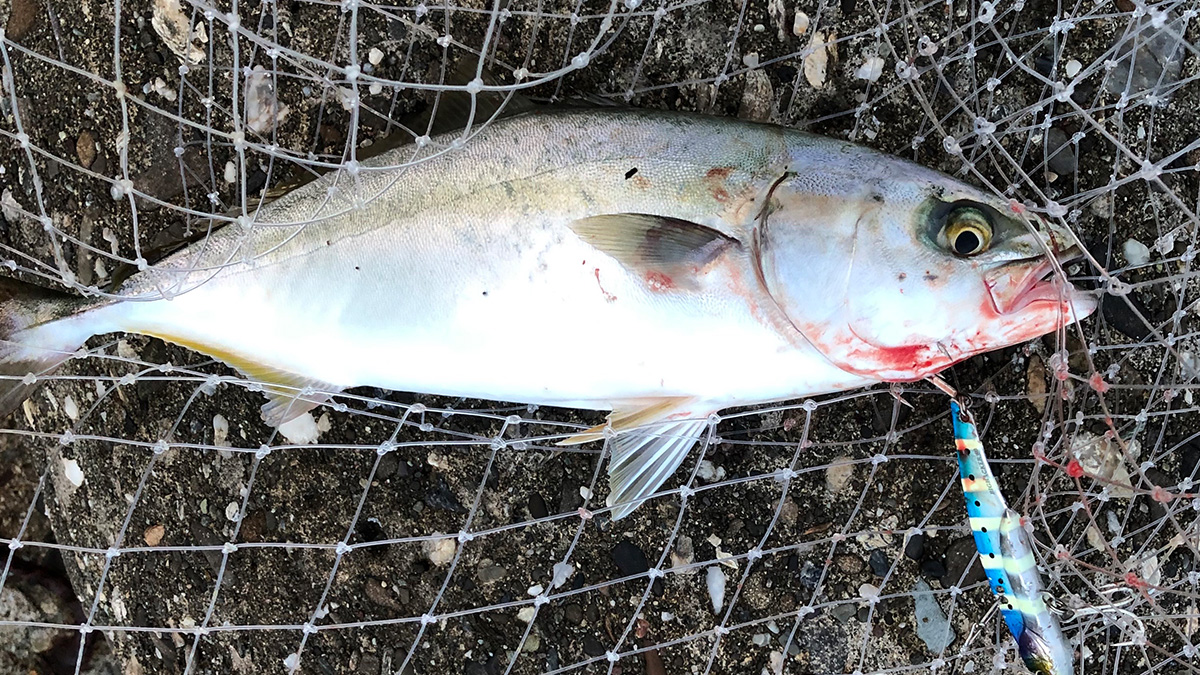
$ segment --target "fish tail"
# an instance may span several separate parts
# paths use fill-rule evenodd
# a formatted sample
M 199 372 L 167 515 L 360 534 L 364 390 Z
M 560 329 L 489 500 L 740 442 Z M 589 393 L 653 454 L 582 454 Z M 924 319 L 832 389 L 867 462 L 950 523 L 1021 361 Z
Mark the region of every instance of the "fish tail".
M 45 377 L 73 355 L 96 331 L 88 328 L 94 323 L 85 319 L 87 311 L 106 301 L 82 298 L 8 278 L 0 277 L 0 418 L 5 417 L 22 404 Z

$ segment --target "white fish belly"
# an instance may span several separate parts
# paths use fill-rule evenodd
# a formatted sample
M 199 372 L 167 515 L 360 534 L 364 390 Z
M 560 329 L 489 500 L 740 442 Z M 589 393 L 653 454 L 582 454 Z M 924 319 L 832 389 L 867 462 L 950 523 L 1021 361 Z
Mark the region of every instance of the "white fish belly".
M 170 299 L 116 305 L 118 328 L 216 347 L 245 359 L 341 387 L 375 386 L 396 390 L 606 409 L 623 401 L 666 396 L 689 396 L 721 406 L 786 398 L 857 386 L 859 380 L 836 368 L 812 349 L 799 349 L 763 323 L 743 297 L 730 291 L 743 281 L 732 270 L 713 270 L 698 291 L 659 290 L 576 237 L 562 220 L 498 223 L 495 215 L 490 222 L 459 221 L 455 227 L 411 226 L 400 240 L 329 247 L 256 268 L 234 267 L 195 289 Z

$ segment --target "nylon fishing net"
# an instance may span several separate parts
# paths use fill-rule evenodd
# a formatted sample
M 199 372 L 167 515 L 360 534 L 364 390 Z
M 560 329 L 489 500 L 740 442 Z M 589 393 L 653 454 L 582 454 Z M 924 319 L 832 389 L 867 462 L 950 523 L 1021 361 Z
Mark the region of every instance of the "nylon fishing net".
M 408 147 L 407 163 L 472 142 L 428 143 L 441 125 L 472 111 L 471 130 L 517 102 L 697 111 L 774 122 L 865 144 L 959 176 L 1073 228 L 1091 256 L 1066 273 L 1102 295 L 1101 311 L 1055 335 L 965 361 L 944 376 L 973 398 L 982 436 L 1008 502 L 1032 524 L 1043 579 L 1083 673 L 1195 673 L 1200 591 L 1198 352 L 1197 229 L 1200 224 L 1200 70 L 1196 5 L 1188 0 L 1011 1 L 793 0 L 622 1 L 542 0 L 388 5 L 361 0 L 242 3 L 237 0 L 10 0 L 1 4 L 3 264 L 11 274 L 46 286 L 103 292 L 172 249 L 221 227 L 253 227 L 264 196 L 340 167 L 339 188 L 353 193 L 360 160 L 382 147 Z M 277 433 L 260 420 L 261 386 L 194 352 L 136 335 L 96 336 L 0 427 L 0 671 L 166 673 L 628 673 L 1025 672 L 996 612 L 966 520 L 945 396 L 924 383 L 876 388 L 724 413 L 664 490 L 622 521 L 608 518 L 602 442 L 564 449 L 556 441 L 605 419 L 598 413 L 354 388 Z M 517 372 L 533 353 L 497 353 Z M 564 317 L 527 316 L 528 331 Z

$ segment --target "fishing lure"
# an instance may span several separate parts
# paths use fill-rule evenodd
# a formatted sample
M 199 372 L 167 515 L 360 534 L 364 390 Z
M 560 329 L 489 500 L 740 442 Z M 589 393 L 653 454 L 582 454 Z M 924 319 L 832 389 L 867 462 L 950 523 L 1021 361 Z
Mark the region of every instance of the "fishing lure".
M 1008 507 L 987 462 L 972 414 L 962 403 L 952 397 L 951 406 L 958 463 L 970 524 L 979 554 L 992 591 L 998 599 L 1001 613 L 1018 646 L 1019 654 L 1028 668 L 1038 675 L 1068 675 L 1074 673 L 1073 655 L 1066 642 L 1057 619 L 1045 602 L 1030 535 L 1022 525 L 1020 515 Z

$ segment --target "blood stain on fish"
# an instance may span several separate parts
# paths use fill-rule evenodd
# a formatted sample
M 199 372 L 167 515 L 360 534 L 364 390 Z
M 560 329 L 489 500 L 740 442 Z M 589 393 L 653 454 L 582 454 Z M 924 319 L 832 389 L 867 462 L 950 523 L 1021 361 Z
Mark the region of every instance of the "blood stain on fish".
M 645 280 L 651 289 L 655 291 L 665 291 L 675 288 L 674 283 L 670 276 L 658 271 L 650 271 L 645 276 Z
M 606 301 L 610 303 L 616 301 L 618 297 L 605 290 L 600 280 L 600 268 L 594 268 L 594 274 L 598 286 Z

